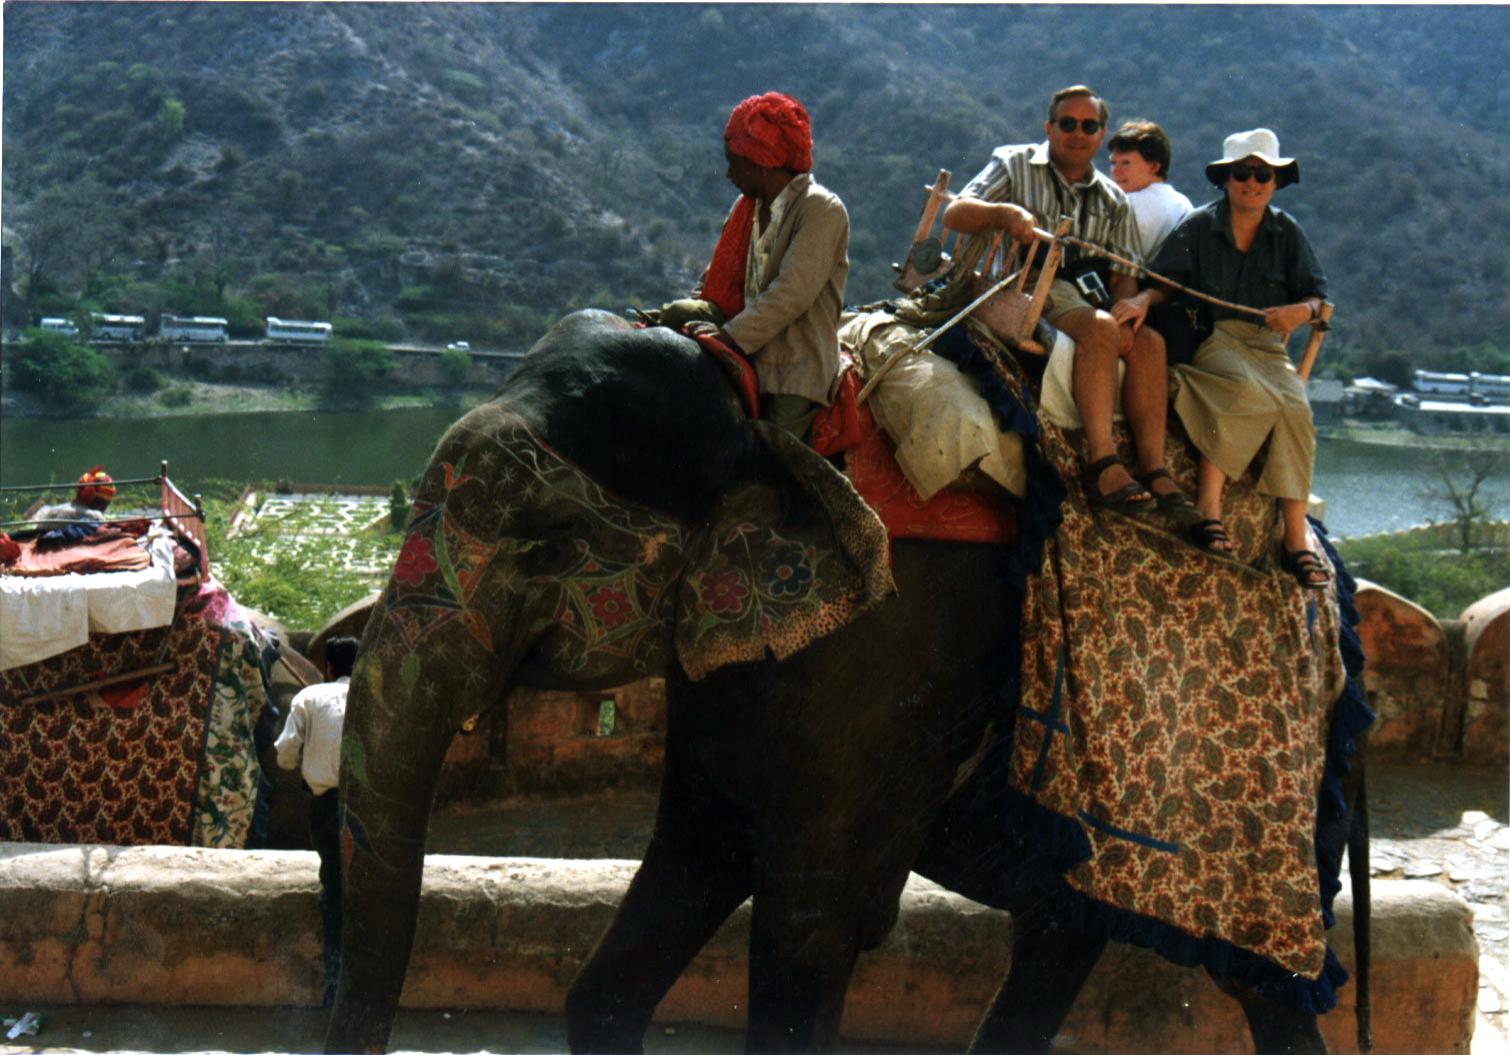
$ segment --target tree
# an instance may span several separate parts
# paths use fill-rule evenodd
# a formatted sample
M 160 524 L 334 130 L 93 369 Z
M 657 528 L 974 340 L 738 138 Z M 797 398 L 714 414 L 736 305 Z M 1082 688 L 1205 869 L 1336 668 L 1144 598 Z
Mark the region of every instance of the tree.
M 49 188 L 17 210 L 13 228 L 22 264 L 23 297 L 30 312 L 38 292 L 50 283 L 60 283 L 64 276 L 87 268 L 99 252 L 109 225 L 103 189 L 92 179 Z
M 338 338 L 330 341 L 325 350 L 325 392 L 328 400 L 338 403 L 365 403 L 371 398 L 378 383 L 394 369 L 396 361 L 390 349 L 380 341 L 342 339 Z
M 36 329 L 26 331 L 27 341 L 18 344 L 10 356 L 9 369 L 13 383 L 21 390 L 34 392 L 56 408 L 64 410 L 80 410 L 98 402 L 111 393 L 115 383 L 114 371 L 103 355 L 89 346 L 77 343 L 65 335 Z
M 1434 480 L 1422 485 L 1426 497 L 1451 510 L 1450 522 L 1456 529 L 1461 550 L 1467 552 L 1473 549 L 1475 525 L 1488 521 L 1493 511 L 1491 503 L 1484 497 L 1485 485 L 1503 472 L 1505 460 L 1503 447 L 1490 441 L 1482 441 L 1465 451 L 1438 451 L 1433 459 Z
M 392 530 L 396 532 L 402 532 L 408 524 L 410 505 L 408 491 L 402 480 L 395 480 L 391 488 L 389 498 L 389 519 Z
M 441 370 L 447 384 L 453 386 L 457 386 L 464 383 L 471 370 L 471 356 L 466 352 L 455 348 L 442 351 L 440 360 Z

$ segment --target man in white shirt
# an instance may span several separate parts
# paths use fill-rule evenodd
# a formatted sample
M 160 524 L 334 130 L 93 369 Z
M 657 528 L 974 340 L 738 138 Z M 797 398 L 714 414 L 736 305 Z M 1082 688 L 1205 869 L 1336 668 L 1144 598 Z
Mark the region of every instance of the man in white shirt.
M 304 782 L 314 796 L 310 808 L 310 842 L 320 858 L 322 941 L 324 972 L 324 1007 L 332 1005 L 339 972 L 341 925 L 341 827 L 338 786 L 342 731 L 350 677 L 359 644 L 354 637 L 335 637 L 327 643 L 325 651 L 326 682 L 304 688 L 293 698 L 285 727 L 275 743 L 279 767 L 300 770 Z
M 1169 233 L 1194 208 L 1188 197 L 1166 182 L 1172 153 L 1169 140 L 1159 125 L 1148 121 L 1131 121 L 1123 124 L 1111 138 L 1108 145 L 1111 162 L 1110 177 L 1125 193 L 1134 213 L 1142 245 L 1144 260 L 1151 260 Z

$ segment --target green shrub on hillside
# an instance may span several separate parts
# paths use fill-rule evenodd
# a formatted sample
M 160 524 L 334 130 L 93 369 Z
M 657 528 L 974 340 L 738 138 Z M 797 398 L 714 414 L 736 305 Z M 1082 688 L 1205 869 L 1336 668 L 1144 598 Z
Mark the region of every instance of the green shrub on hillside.
M 122 377 L 122 382 L 127 389 L 134 392 L 149 393 L 156 392 L 162 387 L 163 379 L 160 373 L 156 369 L 146 366 L 137 366 L 127 371 Z
M 400 340 L 403 335 L 403 327 L 399 321 L 389 316 L 373 319 L 338 316 L 331 319 L 334 336 L 341 338 L 378 340 L 392 342 Z
M 107 359 L 93 348 L 56 333 L 33 329 L 26 332 L 27 340 L 17 345 L 8 364 L 11 381 L 18 389 L 35 393 L 59 409 L 74 411 L 85 409 L 109 395 L 115 385 L 115 373 Z

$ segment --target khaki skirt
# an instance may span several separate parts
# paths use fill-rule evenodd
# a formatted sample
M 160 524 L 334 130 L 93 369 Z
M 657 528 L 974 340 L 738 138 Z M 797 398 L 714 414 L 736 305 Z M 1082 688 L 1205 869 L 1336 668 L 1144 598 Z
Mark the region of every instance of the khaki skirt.
M 1199 346 L 1192 363 L 1176 366 L 1172 371 L 1174 393 L 1172 404 L 1194 445 L 1230 479 L 1240 478 L 1261 450 L 1265 455 L 1256 490 L 1283 499 L 1308 499 L 1315 448 L 1315 431 L 1304 385 L 1288 356 L 1279 334 L 1260 324 L 1224 319 L 1216 324 L 1214 333 Z

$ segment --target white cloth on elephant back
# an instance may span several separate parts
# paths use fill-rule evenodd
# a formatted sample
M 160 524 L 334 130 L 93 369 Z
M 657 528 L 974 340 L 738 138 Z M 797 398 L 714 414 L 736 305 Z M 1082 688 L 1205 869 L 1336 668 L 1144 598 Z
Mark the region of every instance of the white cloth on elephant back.
M 895 444 L 897 462 L 908 482 L 925 501 L 956 482 L 968 470 L 975 467 L 1014 496 L 1022 497 L 1026 490 L 1026 468 L 1020 435 L 1002 431 L 974 382 L 949 361 L 928 351 L 913 354 L 909 349 L 928 332 L 897 320 L 885 311 L 844 316 L 839 333 L 841 344 L 856 351 L 862 377 L 868 376 L 894 355 L 904 356 L 875 387 L 866 401 L 875 419 Z

